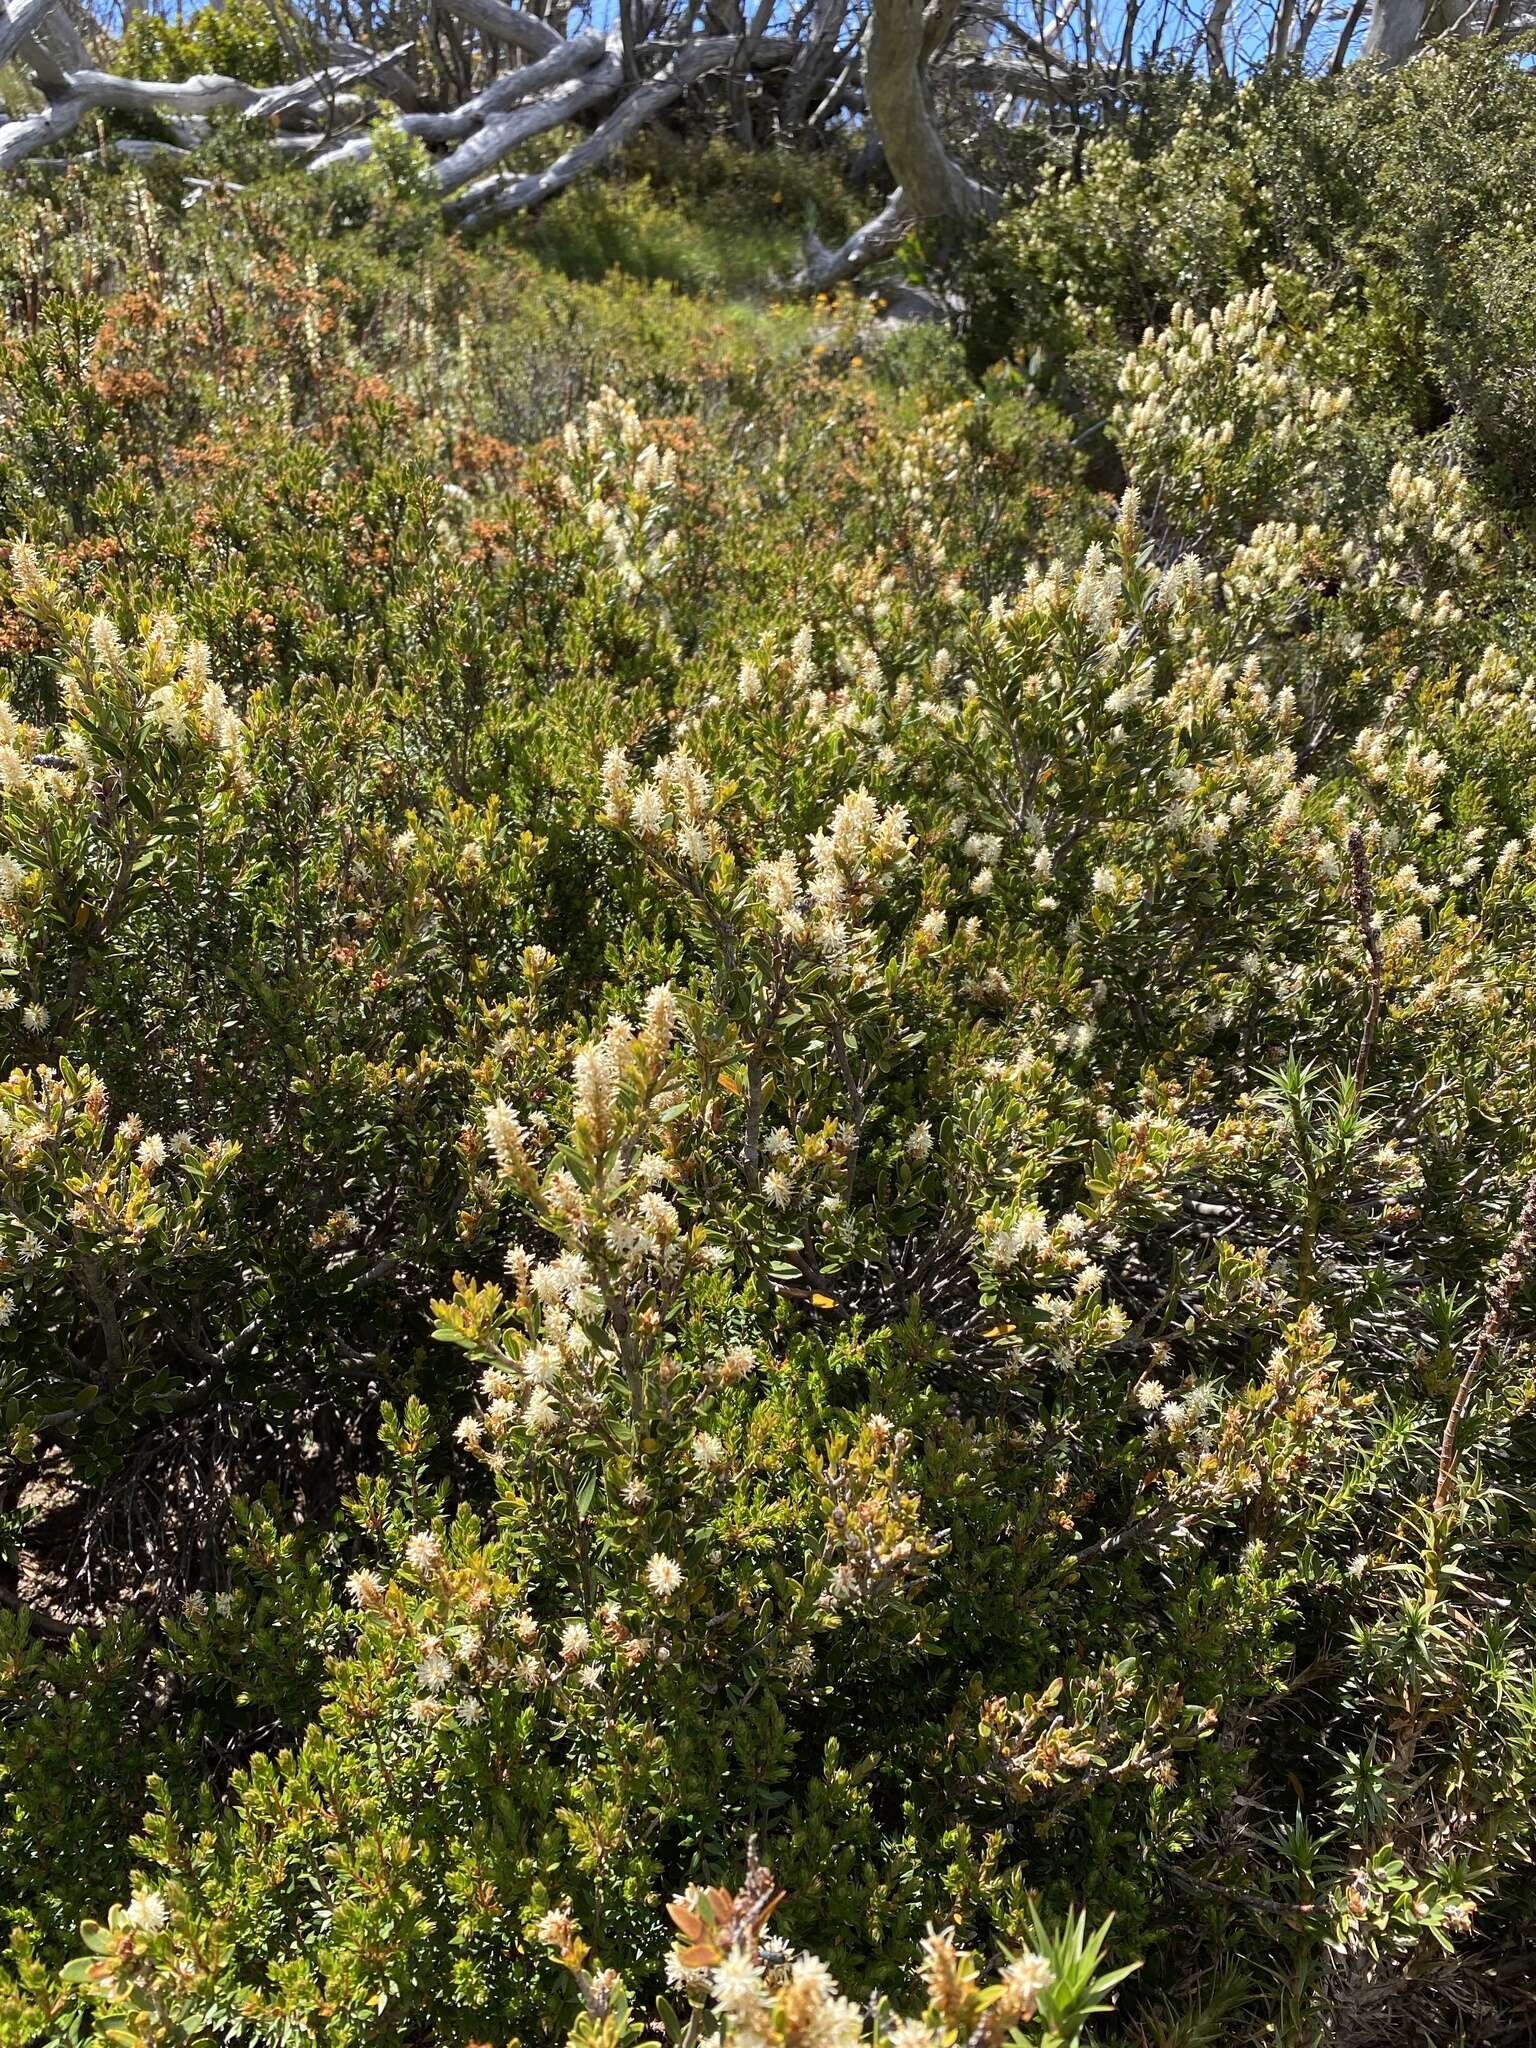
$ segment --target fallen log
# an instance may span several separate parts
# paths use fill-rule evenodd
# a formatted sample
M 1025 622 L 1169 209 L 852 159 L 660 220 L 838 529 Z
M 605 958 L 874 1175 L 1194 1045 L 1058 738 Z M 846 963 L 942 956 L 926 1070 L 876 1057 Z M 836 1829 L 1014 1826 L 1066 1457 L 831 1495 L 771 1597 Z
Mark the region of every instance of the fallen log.
M 52 102 L 43 112 L 0 125 L 0 170 L 10 169 L 50 143 L 62 139 L 71 133 L 87 109 L 87 104 L 82 98 L 72 97 Z
M 247 109 L 260 95 L 259 89 L 219 74 L 202 74 L 183 81 L 132 79 L 89 69 L 68 73 L 65 83 L 69 95 L 80 99 L 87 106 L 110 108 L 131 113 L 158 113 L 163 111 L 202 115 L 223 108 Z
M 618 91 L 622 84 L 622 64 L 617 52 L 607 51 L 596 65 L 531 103 L 508 113 L 496 115 L 434 167 L 438 185 L 445 197 L 473 184 L 521 143 L 558 126 Z
M 710 70 L 730 61 L 740 47 L 740 37 L 707 37 L 678 51 L 661 73 L 632 91 L 594 131 L 542 170 L 520 177 L 484 178 L 464 191 L 450 208 L 468 232 L 476 232 L 554 196 L 578 178 L 608 161 L 637 130 L 661 113 Z
M 507 74 L 456 109 L 440 113 L 405 113 L 391 123 L 399 132 L 427 143 L 468 143 L 487 122 L 562 83 L 602 59 L 608 46 L 603 37 L 595 33 L 586 33 L 570 39 L 543 59 Z M 374 151 L 371 135 L 360 135 L 332 145 L 308 167 L 315 172 L 339 165 L 366 162 Z M 551 125 L 579 110 L 568 106 Z M 488 157 L 481 169 L 498 159 Z
M 411 56 L 412 42 L 378 53 L 346 42 L 321 44 L 328 61 L 300 78 L 264 89 L 213 73 L 178 82 L 124 77 L 78 64 L 64 72 L 43 113 L 0 125 L 0 170 L 20 162 L 69 134 L 92 107 L 154 115 L 168 123 L 178 145 L 196 144 L 211 114 L 225 108 L 302 133 L 272 134 L 273 149 L 307 159 L 311 172 L 368 160 L 378 131 L 327 138 L 342 107 L 361 112 L 366 104 L 344 88 L 383 79 L 400 110 L 391 117 L 397 133 L 446 149 L 433 170 L 449 216 L 473 232 L 542 203 L 611 160 L 632 136 L 712 72 L 726 74 L 743 122 L 752 119 L 739 82 L 748 74 L 784 73 L 783 97 L 800 116 L 835 66 L 841 66 L 810 123 L 858 92 L 856 68 L 901 187 L 880 213 L 833 251 L 810 239 L 797 285 L 822 290 L 891 253 L 916 220 L 941 214 L 990 212 L 997 198 L 948 159 L 933 116 L 926 77 L 930 62 L 983 89 L 1045 91 L 1034 49 L 1026 60 L 941 54 L 961 0 L 945 0 L 930 20 L 921 0 L 877 0 L 867 51 L 842 46 L 852 0 L 806 0 L 811 49 L 792 36 L 766 34 L 772 0 L 757 0 L 750 23 L 738 5 L 732 33 L 678 36 L 621 47 L 621 33 L 564 36 L 552 25 L 506 0 L 433 0 L 444 15 L 531 60 L 505 73 L 456 108 L 423 111 L 402 60 Z M 499 168 L 522 143 L 596 109 L 599 123 L 540 171 L 519 175 Z M 28 51 L 59 14 L 60 0 L 0 0 L 0 47 Z M 165 147 L 136 146 L 124 153 L 145 160 Z

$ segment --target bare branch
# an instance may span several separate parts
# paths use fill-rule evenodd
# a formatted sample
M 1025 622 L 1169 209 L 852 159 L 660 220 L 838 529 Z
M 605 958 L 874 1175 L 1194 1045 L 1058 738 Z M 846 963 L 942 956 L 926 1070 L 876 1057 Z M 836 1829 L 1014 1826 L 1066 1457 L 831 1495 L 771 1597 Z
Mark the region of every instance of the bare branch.
M 466 191 L 457 206 L 467 228 L 476 231 L 550 198 L 585 173 L 611 159 L 631 135 L 673 103 L 706 72 L 729 62 L 738 46 L 738 37 L 704 37 L 679 51 L 661 73 L 629 94 L 594 132 L 540 172 L 519 178 L 484 181 Z
M 571 39 L 535 63 L 508 73 L 457 109 L 441 113 L 403 114 L 393 124 L 400 132 L 426 143 L 461 143 L 476 153 L 468 157 L 456 150 L 438 166 L 439 182 L 446 193 L 488 169 L 520 141 L 559 123 L 616 88 L 616 78 L 588 97 L 567 96 L 551 117 L 512 133 L 497 123 L 496 117 L 539 97 L 582 71 L 599 66 L 608 48 L 604 38 L 591 32 Z M 365 162 L 373 153 L 373 138 L 362 134 L 335 145 L 313 160 L 308 169 L 317 172 L 340 164 Z
M 34 32 L 55 4 L 55 0 L 20 0 L 20 4 L 9 11 L 0 3 L 0 65 L 7 64 L 25 39 Z
M 389 52 L 364 56 L 349 63 L 319 70 L 289 84 L 269 88 L 259 93 L 245 110 L 248 119 L 255 120 L 274 117 L 311 104 L 314 100 L 332 96 L 344 87 L 376 77 L 412 49 L 412 43 L 404 43 Z
M 616 52 L 609 52 L 593 67 L 526 106 L 492 118 L 436 166 L 437 183 L 444 194 L 454 193 L 480 178 L 521 143 L 559 125 L 618 91 L 622 83 L 622 64 Z
M 41 113 L 0 125 L 0 171 L 11 168 L 48 144 L 62 139 L 72 132 L 87 108 L 87 102 L 77 96 L 54 101 Z
M 151 112 L 167 109 L 174 112 L 200 114 L 223 108 L 247 109 L 260 95 L 258 89 L 226 76 L 205 73 L 183 81 L 144 80 L 120 77 L 99 71 L 83 70 L 70 73 L 65 81 L 70 94 L 87 105 L 131 112 Z
M 564 39 L 557 30 L 535 16 L 506 4 L 504 0 L 437 0 L 442 9 L 494 41 L 508 45 L 533 58 L 544 57 L 561 45 Z
M 793 281 L 798 290 L 810 292 L 828 289 L 856 275 L 871 264 L 892 255 L 914 225 L 914 216 L 907 206 L 904 191 L 899 187 L 881 212 L 862 226 L 834 251 L 826 248 L 813 236 L 807 236 L 802 268 Z

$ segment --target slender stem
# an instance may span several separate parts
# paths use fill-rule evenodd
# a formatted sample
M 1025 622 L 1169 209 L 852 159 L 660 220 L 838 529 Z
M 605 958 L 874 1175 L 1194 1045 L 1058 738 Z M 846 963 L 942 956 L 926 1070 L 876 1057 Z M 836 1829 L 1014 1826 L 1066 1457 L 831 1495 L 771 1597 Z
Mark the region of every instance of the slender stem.
M 1434 1507 L 1437 1512 L 1445 1508 L 1453 1483 L 1460 1427 L 1474 1391 L 1494 1351 L 1503 1338 L 1513 1305 L 1536 1253 L 1536 1172 L 1527 1182 L 1516 1230 L 1503 1256 L 1474 1349 L 1447 1416 L 1440 1449 Z
M 1368 1007 L 1354 1069 L 1354 1078 L 1357 1092 L 1364 1089 L 1383 1003 L 1383 961 L 1368 858 L 1363 834 L 1358 826 L 1350 826 L 1347 843 L 1350 865 L 1350 893 L 1366 955 L 1369 977 Z

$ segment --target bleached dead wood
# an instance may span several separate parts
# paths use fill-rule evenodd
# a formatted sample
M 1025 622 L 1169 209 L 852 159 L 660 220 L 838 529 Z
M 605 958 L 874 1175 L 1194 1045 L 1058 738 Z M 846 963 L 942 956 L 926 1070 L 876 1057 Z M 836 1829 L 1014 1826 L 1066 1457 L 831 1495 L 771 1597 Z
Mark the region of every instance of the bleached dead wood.
M 1112 83 L 1103 72 L 1063 64 L 1058 68 L 1048 64 L 1030 63 L 1010 58 L 968 57 L 938 62 L 932 68 L 947 86 L 983 92 L 1009 92 L 1040 103 L 1079 102 L 1110 88 Z
M 70 73 L 65 82 L 69 94 L 87 105 L 135 113 L 169 112 L 200 115 L 222 108 L 247 109 L 260 95 L 259 89 L 219 74 L 202 74 L 183 81 L 133 79 L 93 70 L 81 70 Z
M 289 132 L 269 135 L 272 148 L 317 170 L 367 161 L 380 131 L 360 132 L 373 103 L 352 89 L 368 85 L 391 102 L 392 127 L 435 153 L 434 175 L 449 217 L 475 230 L 540 204 L 609 163 L 634 134 L 683 102 L 717 131 L 724 120 L 748 146 L 852 115 L 875 133 L 896 192 L 837 249 L 809 239 L 797 284 L 820 290 L 887 258 L 915 224 L 990 215 L 1000 198 L 950 151 L 934 90 L 941 83 L 946 111 L 970 95 L 969 132 L 1043 108 L 1121 94 L 1136 61 L 1129 34 L 1107 36 L 1086 0 L 1036 0 L 1033 28 L 1018 20 L 1015 0 L 728 0 L 620 0 L 613 33 L 563 34 L 568 8 L 557 4 L 550 20 L 508 0 L 429 0 L 451 61 L 422 74 L 453 98 L 491 71 L 500 73 L 459 104 L 423 105 L 415 40 L 379 52 L 334 39 L 304 46 L 296 31 L 285 38 L 300 77 L 263 89 L 214 74 L 176 82 L 116 76 L 89 64 L 69 0 L 0 0 L 0 62 L 20 63 L 50 102 L 40 113 L 0 123 L 0 171 L 63 141 L 91 108 L 152 115 L 168 125 L 177 147 L 196 146 L 211 115 L 228 109 Z M 1435 36 L 1494 30 L 1528 16 L 1536 0 L 1340 0 L 1349 10 L 1331 68 L 1346 62 L 1363 27 L 1368 55 L 1398 60 Z M 1197 0 L 1188 13 L 1187 62 L 1219 71 L 1230 59 L 1221 30 L 1229 0 Z M 1272 47 L 1282 55 L 1303 48 L 1328 0 L 1264 0 L 1276 9 Z M 507 171 L 504 160 L 531 137 L 573 122 L 578 132 L 552 163 L 534 173 Z M 165 153 L 164 145 L 134 142 L 119 153 L 138 159 Z
M 317 101 L 328 101 L 347 87 L 375 78 L 412 50 L 412 43 L 403 43 L 391 51 L 375 55 L 366 54 L 348 63 L 324 68 L 292 83 L 269 88 L 259 93 L 244 110 L 250 121 L 277 117 L 312 105 Z
M 507 74 L 456 109 L 447 112 L 402 114 L 392 124 L 402 133 L 428 143 L 471 143 L 500 117 L 590 70 L 603 59 L 607 47 L 604 38 L 592 32 L 574 37 L 542 59 Z M 373 151 L 372 137 L 362 134 L 330 146 L 309 165 L 312 171 L 367 161 Z M 496 161 L 521 138 L 513 136 L 502 149 L 476 163 L 458 183 L 465 182 Z M 568 100 L 547 126 L 553 126 L 581 108 Z M 451 156 L 438 166 L 439 174 L 453 161 Z M 537 126 L 526 133 L 542 132 Z
M 846 280 L 892 254 L 915 224 L 934 219 L 965 219 L 990 214 L 1000 202 L 997 193 L 969 176 L 950 156 L 936 118 L 929 68 L 954 28 L 959 0 L 924 7 L 923 0 L 874 0 L 863 77 L 868 107 L 898 188 L 881 211 L 833 251 L 810 237 L 796 282 L 803 290 L 821 290 Z
M 915 225 L 915 216 L 900 187 L 879 213 L 859 228 L 836 249 L 828 249 L 813 235 L 806 238 L 802 266 L 792 283 L 798 290 L 809 292 L 827 290 L 854 277 L 872 265 L 891 256 Z
M 65 98 L 52 103 L 40 113 L 0 124 L 0 170 L 10 169 L 49 144 L 62 139 L 72 132 L 86 110 L 86 102 L 78 98 Z
M 422 105 L 420 90 L 404 60 L 390 62 L 380 67 L 373 76 L 379 90 L 406 112 L 416 112 Z M 331 38 L 322 45 L 323 53 L 331 62 L 345 63 L 369 58 L 371 54 L 367 49 L 343 39 Z
M 35 32 L 54 5 L 56 0 L 20 0 L 8 9 L 0 4 L 0 66 L 8 63 L 24 41 Z
M 565 41 L 558 30 L 533 15 L 506 4 L 504 0 L 437 0 L 442 10 L 492 40 L 516 49 L 533 58 L 545 57 Z
M 469 230 L 476 231 L 547 200 L 576 180 L 610 160 L 633 134 L 663 111 L 709 71 L 729 62 L 740 41 L 735 37 L 702 38 L 680 49 L 657 76 L 632 90 L 594 132 L 542 170 L 522 177 L 484 179 L 462 192 L 450 206 Z
M 111 153 L 135 163 L 143 163 L 161 159 L 184 159 L 191 153 L 186 149 L 162 140 L 119 137 L 108 142 L 107 147 Z
M 622 84 L 622 63 L 617 53 L 609 51 L 595 65 L 528 104 L 510 112 L 497 114 L 435 166 L 439 189 L 448 196 L 480 179 L 524 141 L 558 126 L 616 93 Z
M 64 96 L 68 72 L 85 67 L 89 60 L 79 29 L 65 7 L 56 1 L 30 28 L 18 47 L 17 55 L 50 100 Z
M 449 113 L 416 115 L 409 131 L 417 134 L 425 141 L 459 141 L 467 138 L 481 122 L 518 106 L 598 63 L 610 47 L 609 40 L 590 30 L 570 38 L 545 57 L 504 75 Z

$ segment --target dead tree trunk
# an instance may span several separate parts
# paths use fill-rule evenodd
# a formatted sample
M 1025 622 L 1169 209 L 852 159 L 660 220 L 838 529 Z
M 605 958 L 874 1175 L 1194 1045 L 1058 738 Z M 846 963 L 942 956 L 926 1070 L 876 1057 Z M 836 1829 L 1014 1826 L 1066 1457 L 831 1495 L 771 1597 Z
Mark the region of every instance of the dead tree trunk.
M 1394 64 L 1407 60 L 1419 46 L 1424 18 L 1423 0 L 1374 0 L 1363 50 L 1364 57 Z
M 20 4 L 9 12 L 0 6 L 0 66 L 7 64 L 20 47 L 40 26 L 54 4 L 54 0 L 20 0 Z
M 972 218 L 995 211 L 999 196 L 966 174 L 951 158 L 941 134 L 933 102 L 929 65 L 950 36 L 958 11 L 958 0 L 942 0 L 925 8 L 921 0 L 874 0 L 864 66 L 866 101 L 894 179 L 901 187 L 910 216 L 919 221 Z
M 884 209 L 833 252 L 810 240 L 796 283 L 803 289 L 822 290 L 889 256 L 913 227 L 922 222 L 973 219 L 991 214 L 1000 202 L 997 193 L 967 175 L 951 158 L 943 140 L 933 102 L 929 66 L 952 32 L 959 0 L 937 0 L 925 9 L 922 0 L 874 0 L 863 69 L 865 99 L 897 188 Z
M 484 180 L 464 192 L 452 207 L 469 230 L 476 231 L 547 200 L 578 178 L 612 158 L 628 138 L 673 103 L 706 72 L 729 61 L 739 42 L 735 37 L 703 38 L 677 52 L 661 73 L 629 94 L 595 131 L 541 171 L 519 178 Z

